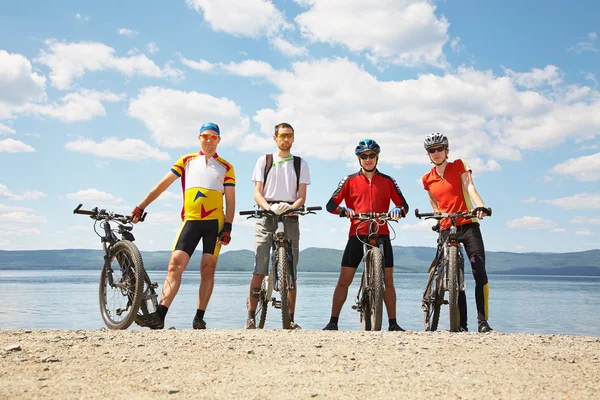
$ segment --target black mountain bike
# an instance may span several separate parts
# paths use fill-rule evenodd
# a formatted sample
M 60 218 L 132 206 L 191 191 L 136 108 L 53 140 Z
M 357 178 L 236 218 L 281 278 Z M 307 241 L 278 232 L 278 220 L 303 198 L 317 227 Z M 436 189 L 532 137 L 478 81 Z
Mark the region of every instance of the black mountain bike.
M 268 304 L 270 301 L 272 306 L 281 310 L 282 316 L 282 325 L 283 329 L 290 329 L 290 319 L 288 305 L 288 291 L 295 289 L 296 279 L 293 266 L 293 256 L 291 240 L 286 238 L 284 230 L 284 219 L 293 213 L 297 215 L 317 214 L 313 211 L 323 210 L 321 206 L 311 207 L 304 207 L 291 209 L 280 215 L 278 215 L 268 210 L 260 210 L 260 209 L 238 212 L 242 216 L 247 215 L 247 218 L 261 218 L 264 216 L 275 216 L 277 219 L 277 228 L 272 243 L 272 258 L 270 272 L 264 279 L 258 291 L 251 295 L 259 299 L 256 311 L 258 329 L 263 329 L 266 319 Z M 280 301 L 272 296 L 274 290 L 280 293 Z
M 147 315 L 157 310 L 157 292 L 158 284 L 151 281 L 143 265 L 143 261 L 139 250 L 133 242 L 135 238 L 131 232 L 133 228 L 130 217 L 118 214 L 95 207 L 91 210 L 83 210 L 81 203 L 72 213 L 87 215 L 94 220 L 94 231 L 100 237 L 104 252 L 104 262 L 101 273 L 99 285 L 99 301 L 101 316 L 106 325 L 110 329 L 127 329 L 136 319 L 138 315 Z M 100 234 L 96 228 L 97 224 L 104 231 Z M 111 223 L 116 224 L 116 229 L 112 228 Z M 145 220 L 145 212 L 140 221 Z M 121 235 L 120 240 L 115 233 Z
M 439 221 L 443 219 L 450 219 L 452 224 L 448 236 L 444 242 L 441 234 L 439 223 L 431 229 L 439 233 L 438 238 L 437 254 L 428 271 L 429 276 L 422 300 L 422 308 L 424 312 L 424 327 L 426 331 L 437 331 L 441 307 L 444 303 L 449 305 L 450 332 L 456 332 L 459 324 L 459 316 L 458 301 L 459 291 L 465 291 L 463 246 L 458 241 L 456 222 L 457 217 L 467 219 L 476 218 L 477 208 L 470 212 L 444 213 L 419 213 L 419 209 L 415 209 L 415 216 L 420 219 L 435 219 Z M 485 211 L 488 217 L 492 215 L 492 209 L 488 207 Z M 444 299 L 446 290 L 448 294 L 448 300 Z
M 364 262 L 361 281 L 355 304 L 352 308 L 360 313 L 360 319 L 364 331 L 380 331 L 382 326 L 383 306 L 385 286 L 385 269 L 383 245 L 383 241 L 378 235 L 379 226 L 390 223 L 388 221 L 397 221 L 392 218 L 389 213 L 357 213 L 351 218 L 360 220 L 359 228 L 362 223 L 369 223 L 369 234 L 364 242 L 357 233 L 356 237 L 363 243 L 364 249 Z M 341 213 L 339 217 L 345 217 L 345 213 Z M 404 210 L 401 215 L 404 216 Z

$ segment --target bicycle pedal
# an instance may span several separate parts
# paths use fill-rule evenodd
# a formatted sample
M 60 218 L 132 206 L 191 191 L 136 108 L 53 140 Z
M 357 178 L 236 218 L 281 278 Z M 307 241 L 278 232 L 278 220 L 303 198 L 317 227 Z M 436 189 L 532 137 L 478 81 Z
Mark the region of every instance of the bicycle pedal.
M 151 286 L 153 289 L 157 289 L 159 285 L 158 284 L 157 282 L 153 282 L 151 285 Z
M 275 301 L 274 299 L 273 304 L 273 306 L 278 309 L 281 309 L 281 302 L 279 301 Z
M 449 303 L 449 301 L 448 300 L 444 300 L 443 303 L 444 305 L 448 305 Z
M 362 312 L 362 307 L 358 305 L 354 305 L 353 304 L 352 309 L 357 311 Z

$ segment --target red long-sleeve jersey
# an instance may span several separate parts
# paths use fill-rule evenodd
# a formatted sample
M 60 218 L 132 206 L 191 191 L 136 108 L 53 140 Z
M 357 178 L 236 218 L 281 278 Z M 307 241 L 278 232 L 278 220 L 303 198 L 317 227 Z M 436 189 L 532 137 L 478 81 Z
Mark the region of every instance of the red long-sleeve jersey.
M 379 213 L 389 212 L 390 208 L 390 201 L 394 203 L 397 207 L 402 207 L 407 214 L 409 207 L 396 181 L 391 176 L 380 173 L 377 169 L 370 182 L 362 171 L 346 176 L 341 180 L 328 203 L 326 207 L 329 212 L 335 214 L 339 213 L 339 205 L 344 201 L 347 208 L 353 209 L 355 213 L 366 213 L 370 212 Z M 356 235 L 360 221 L 356 220 L 351 220 L 349 236 Z M 358 235 L 368 235 L 369 224 L 362 223 L 358 230 Z M 379 234 L 389 235 L 387 223 L 379 228 Z

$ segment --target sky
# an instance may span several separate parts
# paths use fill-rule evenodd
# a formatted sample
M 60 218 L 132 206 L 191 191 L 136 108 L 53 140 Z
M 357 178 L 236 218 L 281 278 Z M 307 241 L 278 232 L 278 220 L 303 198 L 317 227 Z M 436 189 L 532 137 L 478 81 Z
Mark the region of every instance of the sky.
M 235 167 L 237 211 L 254 208 L 252 174 L 257 157 L 277 150 L 272 138 L 274 125 L 284 121 L 294 125 L 296 136 L 292 152 L 308 161 L 311 176 L 306 205 L 324 207 L 341 179 L 359 169 L 353 149 L 361 138 L 374 138 L 382 146 L 378 170 L 395 178 L 411 209 L 408 217 L 394 225 L 396 246 L 436 246 L 431 222 L 415 219 L 413 210 L 430 211 L 430 204 L 419 178 L 432 167 L 422 145 L 426 134 L 442 131 L 450 140 L 450 159 L 465 159 L 472 167 L 475 186 L 494 216 L 481 221 L 486 250 L 517 252 L 573 252 L 600 248 L 600 21 L 600 3 L 593 1 L 505 1 L 499 2 L 400 0 L 202 0 L 21 2 L 0 0 L 0 250 L 101 248 L 91 219 L 71 212 L 80 203 L 128 215 L 181 155 L 199 151 L 198 128 L 208 120 L 220 124 L 222 139 L 217 152 Z M 147 221 L 135 227 L 136 243 L 141 250 L 170 250 L 180 224 L 181 188 L 178 180 L 147 209 Z M 323 211 L 301 218 L 301 247 L 343 248 L 347 239 L 349 221 Z M 236 216 L 229 250 L 253 249 L 253 221 Z

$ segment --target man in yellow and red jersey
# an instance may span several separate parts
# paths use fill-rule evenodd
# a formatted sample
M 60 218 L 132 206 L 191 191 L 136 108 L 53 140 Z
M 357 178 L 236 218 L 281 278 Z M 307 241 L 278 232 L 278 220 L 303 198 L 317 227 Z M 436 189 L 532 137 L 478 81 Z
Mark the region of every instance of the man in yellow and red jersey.
M 425 138 L 424 146 L 434 167 L 422 177 L 423 188 L 428 192 L 431 205 L 435 212 L 455 213 L 460 211 L 467 212 L 477 209 L 477 218 L 469 219 L 460 218 L 456 220 L 458 239 L 464 246 L 472 267 L 472 271 L 475 281 L 475 296 L 478 315 L 478 331 L 483 333 L 493 331 L 487 322 L 488 316 L 488 279 L 485 267 L 485 253 L 483 241 L 478 221 L 486 215 L 485 204 L 475 187 L 469 165 L 463 160 L 458 159 L 452 162 L 448 162 L 449 145 L 447 137 L 440 133 L 432 133 Z M 459 331 L 467 332 L 467 306 L 465 292 L 460 290 L 458 301 L 460 318 Z M 444 242 L 448 236 L 452 221 L 447 219 L 441 221 L 441 232 Z
M 132 220 L 136 224 L 146 208 L 177 179 L 181 178 L 184 199 L 181 214 L 182 224 L 174 243 L 167 274 L 163 287 L 160 303 L 156 312 L 147 317 L 138 317 L 136 323 L 141 326 L 146 326 L 152 329 L 162 329 L 167 312 L 179 289 L 183 273 L 201 238 L 203 242 L 203 253 L 200 266 L 201 278 L 197 311 L 192 323 L 193 329 L 207 329 L 203 317 L 214 287 L 214 276 L 221 245 L 227 245 L 230 241 L 230 234 L 235 211 L 235 176 L 233 166 L 219 156 L 216 151 L 220 140 L 220 129 L 215 123 L 206 123 L 200 129 L 199 139 L 202 151 L 181 156 L 161 181 L 153 188 L 139 205 L 132 211 Z M 223 209 L 223 195 L 227 206 Z
M 375 140 L 365 139 L 360 141 L 355 151 L 361 170 L 342 179 L 333 194 L 326 207 L 329 212 L 352 218 L 355 213 L 388 213 L 391 201 L 396 205 L 389 212 L 396 221 L 408 212 L 409 207 L 395 180 L 391 177 L 380 172 L 377 168 L 377 163 L 379 159 L 380 147 Z M 352 282 L 356 271 L 364 255 L 363 243 L 369 234 L 369 224 L 360 224 L 359 220 L 355 219 L 351 221 L 348 241 L 342 257 L 340 275 L 333 295 L 331 317 L 324 330 L 338 330 L 339 315 L 347 296 L 348 288 Z M 379 236 L 383 241 L 385 268 L 385 284 L 384 299 L 389 320 L 389 331 L 405 331 L 398 324 L 396 318 L 396 295 L 393 278 L 393 253 L 387 224 L 383 224 L 378 230 Z M 341 202 L 345 202 L 345 207 L 340 207 Z

